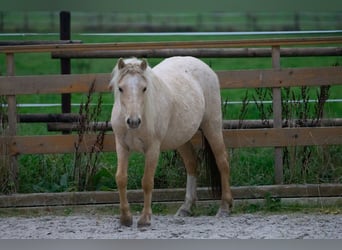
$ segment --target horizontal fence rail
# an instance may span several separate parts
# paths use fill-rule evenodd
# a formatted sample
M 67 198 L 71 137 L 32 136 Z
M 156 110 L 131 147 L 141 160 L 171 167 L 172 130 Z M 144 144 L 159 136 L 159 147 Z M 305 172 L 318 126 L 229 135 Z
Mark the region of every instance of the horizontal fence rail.
M 20 122 L 47 122 L 48 131 L 80 131 L 80 125 L 79 121 L 83 118 L 76 114 L 72 115 L 62 116 L 61 117 L 53 115 L 52 117 L 48 115 L 44 116 L 40 115 L 29 114 L 25 115 L 21 115 L 19 118 Z M 258 128 L 273 128 L 274 124 L 274 120 L 268 120 L 266 122 L 259 120 L 223 120 L 222 125 L 223 129 L 244 129 L 249 128 L 253 129 Z M 299 120 L 283 121 L 282 126 L 283 128 L 290 127 L 321 127 L 342 126 L 342 119 L 323 119 L 319 120 L 315 119 L 311 119 L 306 121 Z M 90 122 L 85 128 L 92 131 L 112 131 L 112 128 L 109 122 Z
M 20 40 L 7 40 L 5 41 L 0 41 L 0 47 L 3 46 L 14 46 L 35 45 L 39 45 L 54 44 L 52 45 L 59 44 L 79 44 L 83 42 L 79 40 L 30 40 L 26 41 Z
M 153 49 L 179 49 L 202 48 L 212 48 L 216 49 L 221 48 L 238 47 L 283 46 L 290 46 L 294 45 L 298 46 L 305 45 L 342 44 L 342 37 L 335 37 L 298 38 L 285 38 L 263 39 L 230 40 L 193 41 L 158 42 L 143 42 L 137 43 L 133 42 L 111 43 L 72 44 L 50 44 L 36 45 L 14 46 L 0 46 L 0 53 L 27 53 L 71 51 L 91 51 L 102 50 L 106 51 L 119 50 L 130 50 Z
M 223 129 L 223 135 L 226 146 L 231 148 L 250 147 L 274 147 L 293 146 L 316 145 L 337 145 L 342 144 L 342 127 L 319 127 L 317 128 L 280 128 L 258 129 L 237 129 L 235 130 Z M 45 135 L 40 136 L 22 136 L 2 137 L 2 143 L 0 146 L 0 150 L 4 150 L 8 146 L 11 155 L 28 154 L 37 154 L 72 153 L 76 150 L 75 146 L 80 140 L 78 135 Z M 89 152 L 94 151 L 111 152 L 115 152 L 115 142 L 113 134 L 105 134 L 103 142 L 103 148 L 96 147 L 98 139 L 98 135 L 85 135 L 81 137 L 81 143 L 78 148 L 78 152 Z M 201 133 L 197 132 L 194 136 L 191 141 L 194 146 L 199 147 L 203 146 Z
M 220 80 L 221 88 L 254 88 L 277 87 L 311 86 L 338 85 L 342 83 L 342 66 L 334 67 L 306 68 L 279 69 L 249 70 L 242 70 L 220 71 L 216 72 Z M 93 83 L 95 87 L 94 92 L 109 92 L 108 86 L 110 79 L 110 74 L 74 74 L 72 75 L 53 75 L 31 76 L 20 76 L 0 77 L 0 92 L 4 95 L 39 94 L 62 93 L 87 93 Z
M 95 192 L 78 192 L 56 193 L 45 193 L 19 194 L 0 196 L 0 208 L 18 208 L 33 207 L 62 206 L 90 205 L 119 204 L 119 196 L 118 192 L 110 191 L 97 191 Z M 252 186 L 232 187 L 232 194 L 235 199 L 264 199 L 265 197 L 288 198 L 331 197 L 340 197 L 342 192 L 342 184 L 308 184 L 304 185 L 279 185 L 257 186 Z M 152 202 L 184 202 L 185 189 L 155 189 L 153 192 Z M 143 190 L 128 190 L 127 194 L 128 200 L 132 203 L 143 203 Z M 197 196 L 199 201 L 213 200 L 212 196 L 208 188 L 198 188 Z
M 85 52 L 81 51 L 61 51 L 52 53 L 52 58 L 110 58 L 129 57 L 162 58 L 176 56 L 181 56 L 185 55 L 190 56 L 204 58 L 218 58 L 263 57 L 271 57 L 272 53 L 271 48 L 230 48 L 226 49 L 154 49 L 146 50 L 142 49 L 136 50 L 127 50 L 105 51 L 89 51 Z M 280 48 L 280 55 L 283 57 L 314 56 L 337 56 L 342 55 L 342 48 L 338 47 L 318 47 L 314 48 Z

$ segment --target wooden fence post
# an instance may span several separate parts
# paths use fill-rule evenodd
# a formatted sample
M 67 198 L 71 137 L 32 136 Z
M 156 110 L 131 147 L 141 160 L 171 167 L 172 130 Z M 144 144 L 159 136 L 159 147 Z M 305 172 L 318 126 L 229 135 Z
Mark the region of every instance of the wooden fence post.
M 17 117 L 16 100 L 16 96 L 14 95 L 9 95 L 11 96 L 7 96 L 8 112 L 8 136 L 16 136 Z M 9 162 L 9 175 L 10 181 L 9 179 L 10 188 L 10 192 L 16 192 L 18 189 L 18 174 L 19 170 L 18 169 L 18 165 L 16 156 L 8 156 L 10 157 Z M 15 73 L 14 55 L 13 53 L 7 53 L 6 56 L 6 64 L 7 76 L 14 76 Z
M 70 16 L 70 12 L 62 11 L 60 13 L 60 39 L 63 40 L 70 40 L 71 34 Z M 62 113 L 70 113 L 71 111 L 71 94 L 67 93 L 61 95 L 62 107 Z M 70 74 L 71 72 L 71 65 L 70 58 L 61 58 L 60 60 L 61 70 L 61 74 Z
M 273 90 L 273 110 L 274 128 L 282 128 L 282 109 L 281 88 L 279 87 L 271 89 Z M 276 147 L 275 150 L 275 154 L 274 158 L 275 162 L 275 183 L 278 184 L 282 184 L 283 182 L 283 167 L 282 152 L 283 152 L 281 147 Z M 281 69 L 280 68 L 280 46 L 272 46 L 272 67 L 277 70 Z

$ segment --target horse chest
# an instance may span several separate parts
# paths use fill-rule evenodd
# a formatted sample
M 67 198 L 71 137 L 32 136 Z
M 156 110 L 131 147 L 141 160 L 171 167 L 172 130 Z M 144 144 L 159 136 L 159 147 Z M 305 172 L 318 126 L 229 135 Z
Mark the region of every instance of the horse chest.
M 125 144 L 127 145 L 130 150 L 139 152 L 144 153 L 146 148 L 146 144 L 145 140 L 141 137 L 133 134 L 131 133 L 126 133 L 123 139 Z

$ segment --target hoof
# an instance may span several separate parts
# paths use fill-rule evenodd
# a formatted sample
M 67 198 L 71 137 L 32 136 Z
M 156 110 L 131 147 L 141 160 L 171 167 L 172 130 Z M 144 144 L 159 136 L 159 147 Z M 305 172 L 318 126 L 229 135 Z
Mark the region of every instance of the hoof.
M 229 217 L 230 215 L 230 210 L 224 210 L 220 208 L 216 215 L 217 218 L 222 218 Z
M 192 216 L 192 212 L 188 210 L 181 208 L 180 208 L 175 215 L 175 216 L 180 217 L 188 217 Z
M 120 223 L 122 226 L 126 226 L 128 227 L 132 226 L 133 222 L 133 220 L 132 216 L 121 216 L 120 219 Z
M 137 227 L 140 228 L 145 228 L 151 226 L 151 216 L 141 216 L 137 223 Z
M 137 226 L 137 227 L 141 229 L 142 228 L 146 228 L 151 226 L 151 222 L 142 222 L 138 221 Z

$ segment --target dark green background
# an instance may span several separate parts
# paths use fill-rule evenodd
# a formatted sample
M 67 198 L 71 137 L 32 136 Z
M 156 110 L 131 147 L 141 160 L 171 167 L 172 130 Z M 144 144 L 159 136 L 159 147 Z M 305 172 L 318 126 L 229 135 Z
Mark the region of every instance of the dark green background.
M 104 11 L 127 12 L 175 12 L 179 11 L 186 12 L 207 12 L 214 11 L 235 12 L 248 11 L 253 12 L 264 11 L 268 12 L 277 11 L 315 11 L 319 12 L 336 11 L 342 11 L 342 0 L 277 0 L 198 0 L 194 1 L 184 0 L 100 0 L 28 0 L 11 1 L 1 0 L 0 9 L 3 11 L 13 10 L 28 11 L 57 11 L 61 10 L 80 11 Z

